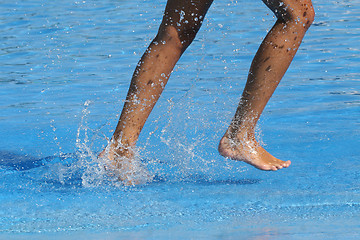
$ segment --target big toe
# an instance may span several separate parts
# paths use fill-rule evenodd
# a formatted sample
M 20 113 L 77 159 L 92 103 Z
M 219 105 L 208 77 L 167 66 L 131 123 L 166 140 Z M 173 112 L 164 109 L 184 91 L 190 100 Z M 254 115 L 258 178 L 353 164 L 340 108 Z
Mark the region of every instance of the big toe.
M 285 162 L 284 162 L 283 166 L 286 168 L 290 166 L 291 165 L 291 161 L 289 160 Z

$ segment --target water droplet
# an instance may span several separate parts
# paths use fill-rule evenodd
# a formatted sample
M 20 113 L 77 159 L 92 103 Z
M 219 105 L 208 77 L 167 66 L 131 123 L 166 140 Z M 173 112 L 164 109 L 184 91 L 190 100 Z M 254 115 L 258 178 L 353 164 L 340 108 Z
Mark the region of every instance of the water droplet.
M 180 21 L 179 19 L 180 22 L 184 19 L 185 13 L 183 10 L 181 10 L 180 15 Z

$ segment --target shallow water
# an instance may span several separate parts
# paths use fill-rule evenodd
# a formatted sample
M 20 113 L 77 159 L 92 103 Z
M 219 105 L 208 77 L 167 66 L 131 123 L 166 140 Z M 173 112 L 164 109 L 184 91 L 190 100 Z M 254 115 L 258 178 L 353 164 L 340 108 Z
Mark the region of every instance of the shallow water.
M 95 156 L 106 144 L 116 124 L 133 69 L 157 30 L 166 1 L 32 1 L 4 1 L 0 6 L 0 171 L 0 238 L 36 239 L 61 238 L 73 239 L 85 236 L 90 239 L 152 239 L 185 238 L 240 239 L 358 239 L 360 230 L 360 166 L 359 162 L 360 90 L 359 76 L 360 1 L 313 1 L 317 16 L 289 70 L 265 110 L 258 128 L 258 136 L 269 151 L 281 159 L 289 159 L 293 162 L 290 168 L 276 172 L 262 172 L 239 162 L 223 159 L 216 151 L 218 142 L 226 128 L 236 108 L 252 58 L 266 32 L 274 22 L 274 18 L 261 2 L 218 1 L 213 4 L 196 39 L 179 62 L 159 102 L 148 120 L 138 144 L 141 160 L 155 177 L 152 182 L 142 186 L 130 187 L 119 186 L 98 168 Z

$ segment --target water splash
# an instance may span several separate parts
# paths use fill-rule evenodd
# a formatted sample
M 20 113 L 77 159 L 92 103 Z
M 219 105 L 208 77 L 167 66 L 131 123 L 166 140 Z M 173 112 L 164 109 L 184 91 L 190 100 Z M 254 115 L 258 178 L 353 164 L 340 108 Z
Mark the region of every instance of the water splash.
M 83 172 L 81 177 L 82 181 L 82 186 L 87 187 L 95 187 L 108 184 L 116 186 L 143 184 L 152 180 L 151 174 L 146 170 L 146 166 L 142 163 L 138 153 L 135 151 L 134 158 L 129 159 L 124 157 L 118 156 L 114 161 L 110 161 L 107 157 L 109 154 L 109 148 L 107 147 L 101 157 L 92 150 L 94 144 L 99 137 L 100 129 L 97 131 L 90 129 L 88 124 L 87 117 L 90 113 L 89 107 L 92 102 L 90 101 L 85 101 L 82 113 L 81 121 L 77 132 L 76 141 L 76 153 L 78 160 L 71 168 L 75 168 L 82 169 Z M 108 147 L 110 142 L 108 139 Z
M 146 168 L 147 167 L 143 164 L 138 156 L 131 158 L 124 157 L 118 156 L 112 162 L 107 158 L 100 158 L 99 161 L 101 160 L 100 167 L 106 171 L 107 178 L 111 179 L 115 186 L 119 186 L 123 185 L 128 186 L 142 185 L 152 181 L 153 177 Z

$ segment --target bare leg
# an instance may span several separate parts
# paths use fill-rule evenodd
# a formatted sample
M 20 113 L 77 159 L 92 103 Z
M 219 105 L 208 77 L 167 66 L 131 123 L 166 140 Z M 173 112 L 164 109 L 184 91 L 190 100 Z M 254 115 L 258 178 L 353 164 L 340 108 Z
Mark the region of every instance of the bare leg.
M 249 73 L 247 82 L 235 115 L 229 127 L 220 142 L 219 147 L 220 154 L 231 159 L 243 161 L 256 167 L 262 170 L 277 170 L 290 165 L 291 161 L 281 161 L 270 154 L 263 148 L 259 144 L 255 138 L 254 131 L 256 124 L 268 101 L 272 95 L 289 66 L 307 30 L 313 21 L 314 17 L 314 11 L 312 5 L 311 0 L 263 0 L 266 5 L 274 12 L 278 19 L 273 27 L 260 46 L 253 60 Z
M 201 25 L 203 19 L 213 0 L 169 0 L 167 4 L 162 22 L 157 35 L 148 48 L 142 57 L 135 70 L 127 96 L 119 121 L 110 143 L 101 153 L 99 157 L 108 157 L 116 168 L 122 169 L 122 158 L 117 158 L 118 156 L 130 159 L 133 157 L 133 148 L 146 121 L 155 104 L 160 96 L 166 84 L 175 65 L 184 51 L 190 44 L 193 40 Z

